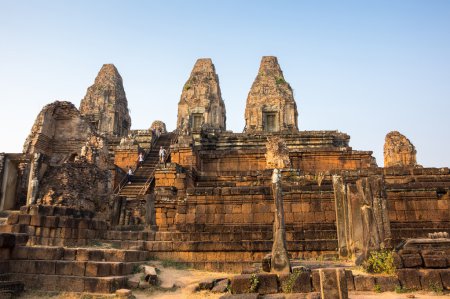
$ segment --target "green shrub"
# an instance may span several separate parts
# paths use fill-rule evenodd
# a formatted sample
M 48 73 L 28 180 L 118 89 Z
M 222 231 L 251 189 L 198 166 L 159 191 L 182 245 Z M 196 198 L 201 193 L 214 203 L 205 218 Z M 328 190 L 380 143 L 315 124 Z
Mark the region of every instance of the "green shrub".
M 368 259 L 363 262 L 362 266 L 365 271 L 369 273 L 381 273 L 391 275 L 395 274 L 396 270 L 394 263 L 393 252 L 385 250 L 380 251 L 372 251 Z

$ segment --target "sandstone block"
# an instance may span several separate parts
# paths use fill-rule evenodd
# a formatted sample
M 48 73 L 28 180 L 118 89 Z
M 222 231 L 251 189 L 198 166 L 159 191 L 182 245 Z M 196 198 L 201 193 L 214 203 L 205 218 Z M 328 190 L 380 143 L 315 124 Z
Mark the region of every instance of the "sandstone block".
M 35 261 L 36 267 L 36 272 L 40 274 L 54 275 L 55 273 L 55 266 L 56 262 L 54 261 Z
M 97 262 L 87 262 L 86 265 L 85 272 L 85 276 L 96 277 L 102 277 L 109 276 L 110 274 L 110 265 L 109 263 Z
M 31 215 L 23 215 L 21 214 L 19 215 L 18 224 L 25 225 L 30 225 Z
M 399 285 L 399 281 L 396 277 L 392 276 L 379 276 L 375 277 L 375 284 L 379 286 L 381 291 L 383 292 L 390 291 L 395 291 L 395 290 L 400 284 Z
M 222 279 L 218 281 L 217 281 L 211 290 L 211 292 L 216 293 L 225 293 L 227 290 L 229 284 L 229 280 L 227 279 Z
M 278 276 L 275 274 L 256 274 L 256 276 L 259 282 L 257 285 L 257 292 L 260 294 L 270 294 L 277 293 L 278 291 Z
M 73 262 L 69 261 L 56 261 L 55 270 L 55 274 L 58 275 L 64 275 L 68 276 L 72 275 L 73 269 Z
M 346 268 L 345 273 L 345 274 L 347 282 L 347 287 L 349 291 L 353 291 L 355 290 L 355 286 L 353 274 L 351 270 L 347 270 Z
M 375 280 L 374 276 L 366 275 L 355 275 L 354 278 L 355 290 L 358 291 L 374 291 L 375 287 Z
M 333 299 L 337 298 L 342 299 L 348 299 L 348 291 L 346 282 L 345 271 L 342 269 L 319 269 L 320 281 L 321 295 L 322 299 Z
M 320 292 L 320 278 L 319 271 L 317 270 L 312 270 L 311 273 L 311 278 L 312 282 L 313 290 L 317 292 Z
M 423 262 L 422 258 L 419 253 L 412 253 L 410 254 L 401 254 L 401 257 L 403 262 L 403 266 L 406 268 L 413 268 L 422 266 Z
M 6 223 L 6 224 L 11 225 L 17 224 L 19 221 L 19 214 L 14 213 L 9 215 L 7 220 Z
M 72 275 L 77 276 L 85 276 L 85 274 L 86 262 L 82 261 L 83 262 L 77 261 L 75 261 L 71 263 L 73 263 L 72 270 Z
M 423 252 L 422 250 L 422 255 L 424 262 L 425 267 L 428 268 L 446 268 L 447 266 L 447 254 L 443 251 L 438 251 L 424 250 Z
M 450 269 L 440 270 L 441 281 L 444 289 L 449 290 L 450 290 Z
M 441 270 L 427 269 L 422 269 L 424 270 L 420 270 L 420 280 L 422 288 L 422 289 L 427 290 L 432 290 L 443 289 L 443 285 L 441 280 L 440 271 Z
M 85 281 L 83 277 L 75 277 L 71 276 L 67 277 L 63 276 L 59 276 L 57 280 L 59 284 L 59 290 L 63 291 L 72 292 L 83 292 L 84 290 L 84 283 Z
M 420 278 L 418 270 L 414 269 L 402 269 L 398 270 L 398 278 L 402 287 L 402 288 L 406 289 L 415 290 L 420 290 L 421 288 Z
M 234 294 L 243 294 L 250 293 L 252 285 L 252 274 L 245 274 L 241 275 L 238 275 L 231 278 L 230 281 L 231 293 Z M 253 292 L 256 292 L 256 285 L 253 289 Z

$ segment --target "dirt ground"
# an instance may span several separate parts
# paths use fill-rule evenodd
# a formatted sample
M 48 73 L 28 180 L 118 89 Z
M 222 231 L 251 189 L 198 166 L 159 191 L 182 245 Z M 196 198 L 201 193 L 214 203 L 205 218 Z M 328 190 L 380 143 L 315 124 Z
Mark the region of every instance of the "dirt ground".
M 200 281 L 212 278 L 223 278 L 231 276 L 235 274 L 216 272 L 211 272 L 189 269 L 165 267 L 158 260 L 152 264 L 160 269 L 159 277 L 161 282 L 160 286 L 143 289 L 133 290 L 134 296 L 138 299 L 150 298 L 155 299 L 216 299 L 223 295 L 204 291 L 200 292 L 195 292 L 195 288 Z M 428 298 L 435 299 L 450 299 L 450 294 L 438 294 L 430 292 L 418 292 L 399 294 L 392 292 L 377 293 L 371 292 L 352 292 L 348 295 L 350 299 L 400 299 L 413 298 L 424 299 Z M 104 299 L 115 298 L 115 295 L 103 295 L 70 293 L 26 292 L 17 298 L 34 299 Z

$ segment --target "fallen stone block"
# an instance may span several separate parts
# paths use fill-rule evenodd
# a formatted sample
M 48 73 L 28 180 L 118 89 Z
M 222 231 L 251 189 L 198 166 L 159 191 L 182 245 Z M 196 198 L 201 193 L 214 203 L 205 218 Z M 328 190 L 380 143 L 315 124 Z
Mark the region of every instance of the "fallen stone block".
M 157 268 L 150 266 L 145 265 L 144 267 L 145 281 L 152 285 L 157 285 L 158 283 L 158 281 Z M 212 281 L 211 288 L 208 289 L 209 291 L 212 287 L 212 285 L 214 281 Z
M 223 279 L 215 282 L 215 284 L 211 290 L 211 292 L 216 293 L 223 293 L 227 291 L 228 290 L 229 280 L 227 279 Z

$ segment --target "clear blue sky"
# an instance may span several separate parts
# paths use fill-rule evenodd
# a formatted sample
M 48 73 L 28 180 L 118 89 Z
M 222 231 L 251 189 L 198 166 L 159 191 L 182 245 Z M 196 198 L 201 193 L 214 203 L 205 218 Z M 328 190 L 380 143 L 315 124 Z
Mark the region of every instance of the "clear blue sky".
M 182 88 L 197 58 L 212 57 L 220 78 L 222 93 L 226 105 L 228 129 L 238 132 L 243 130 L 246 96 L 257 73 L 261 55 L 274 55 L 278 57 L 286 79 L 294 89 L 299 112 L 299 125 L 302 130 L 338 130 L 351 135 L 350 145 L 357 150 L 373 150 L 379 166 L 383 165 L 383 147 L 385 134 L 395 129 L 406 135 L 416 145 L 418 162 L 425 166 L 450 166 L 450 1 L 399 1 L 187 1 L 8 1 L 0 0 L 0 152 L 19 152 L 36 116 L 45 104 L 58 100 L 68 100 L 78 106 L 103 63 L 114 63 L 122 75 L 131 113 L 133 129 L 148 128 L 153 120 L 162 119 L 171 130 L 175 127 L 177 107 Z

